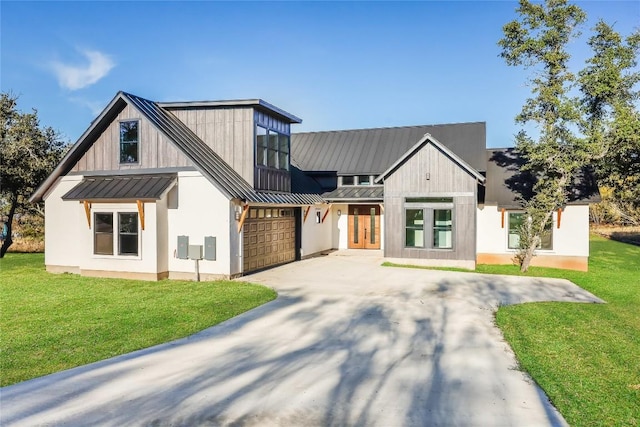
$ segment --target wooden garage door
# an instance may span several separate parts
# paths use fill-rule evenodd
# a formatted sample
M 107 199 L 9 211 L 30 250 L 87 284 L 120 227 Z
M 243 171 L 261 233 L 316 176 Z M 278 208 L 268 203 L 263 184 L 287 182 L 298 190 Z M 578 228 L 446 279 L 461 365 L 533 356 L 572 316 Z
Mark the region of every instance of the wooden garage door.
M 243 226 L 243 269 L 245 273 L 293 261 L 295 260 L 295 221 L 293 209 L 263 208 L 251 208 Z

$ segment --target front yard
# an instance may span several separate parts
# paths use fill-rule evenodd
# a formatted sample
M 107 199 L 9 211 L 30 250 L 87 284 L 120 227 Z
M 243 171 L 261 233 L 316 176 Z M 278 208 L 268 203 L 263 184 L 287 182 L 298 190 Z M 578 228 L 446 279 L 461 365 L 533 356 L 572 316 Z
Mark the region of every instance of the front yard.
M 9 253 L 0 262 L 0 291 L 2 296 L 0 320 L 0 369 L 2 386 L 115 356 L 187 336 L 228 319 L 274 299 L 277 295 L 273 290 L 253 284 L 229 281 L 205 282 L 170 281 L 150 282 L 127 280 L 87 278 L 68 274 L 57 275 L 46 273 L 42 254 L 21 254 Z
M 571 426 L 640 426 L 640 247 L 592 236 L 590 264 L 588 273 L 539 268 L 531 268 L 528 275 L 566 278 L 605 300 L 608 304 L 534 303 L 502 307 L 497 312 L 497 322 L 517 356 L 522 368 L 527 371 L 544 390 Z M 504 266 L 478 266 L 478 272 L 518 274 L 517 268 Z

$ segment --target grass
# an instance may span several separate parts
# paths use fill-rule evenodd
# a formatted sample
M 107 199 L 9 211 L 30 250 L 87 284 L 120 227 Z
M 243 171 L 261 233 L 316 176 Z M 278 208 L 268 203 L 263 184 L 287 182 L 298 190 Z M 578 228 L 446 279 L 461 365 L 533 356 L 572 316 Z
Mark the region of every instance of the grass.
M 565 278 L 605 300 L 607 304 L 535 303 L 500 307 L 496 315 L 497 323 L 516 354 L 522 369 L 528 372 L 543 389 L 571 426 L 640 426 L 640 247 L 613 241 L 592 235 L 589 272 L 584 272 L 532 267 L 526 275 L 533 276 Z M 476 271 L 481 273 L 521 275 L 517 266 L 494 265 L 478 265 Z
M 0 262 L 1 311 L 0 316 L 0 385 L 4 386 L 25 380 L 137 350 L 190 335 L 276 298 L 275 291 L 259 285 L 230 281 L 204 282 L 172 281 L 149 282 L 143 281 L 91 278 L 68 274 L 50 274 L 45 271 L 43 255 L 8 253 Z

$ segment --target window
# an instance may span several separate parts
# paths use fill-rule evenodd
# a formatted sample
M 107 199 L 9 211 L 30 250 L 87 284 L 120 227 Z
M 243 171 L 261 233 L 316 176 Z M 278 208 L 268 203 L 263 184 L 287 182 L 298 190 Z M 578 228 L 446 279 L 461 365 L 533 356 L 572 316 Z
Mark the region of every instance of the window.
M 359 175 L 358 178 L 358 185 L 371 185 L 370 176 L 366 175 Z
M 139 158 L 139 121 L 135 120 L 130 121 L 124 121 L 120 122 L 120 163 L 137 163 Z
M 289 170 L 289 136 L 261 126 L 256 126 L 256 164 L 260 166 L 266 166 L 274 169 Z
M 407 199 L 405 207 L 405 247 L 410 248 L 422 248 L 430 250 L 449 250 L 453 249 L 454 243 L 454 207 L 452 203 L 424 203 L 408 202 L 415 199 Z
M 452 209 L 435 209 L 433 212 L 433 247 L 441 249 L 452 249 Z
M 256 157 L 256 161 L 257 165 L 262 165 L 266 166 L 267 165 L 266 161 L 267 157 L 267 129 L 257 125 L 257 140 Z
M 354 176 L 342 176 L 342 185 L 354 185 Z
M 94 213 L 94 254 L 99 255 L 114 255 L 114 248 L 118 247 L 118 255 L 131 256 L 137 256 L 139 252 L 138 227 L 138 218 L 137 213 L 117 213 L 118 223 L 118 233 L 114 234 L 114 213 L 108 212 L 106 213 Z
M 113 213 L 94 213 L 94 254 L 105 255 L 113 255 Z
M 406 240 L 405 247 L 424 247 L 424 209 L 406 209 Z
M 519 249 L 520 245 L 520 237 L 519 232 L 525 221 L 525 214 L 521 212 L 510 212 L 509 214 L 508 247 L 510 249 Z M 541 243 L 538 249 L 551 250 L 553 246 L 553 231 L 552 233 L 553 225 L 552 219 L 545 226 L 544 232 L 542 236 Z
M 138 218 L 137 213 L 118 213 L 119 221 L 119 233 L 118 237 L 119 245 L 119 255 L 138 255 Z

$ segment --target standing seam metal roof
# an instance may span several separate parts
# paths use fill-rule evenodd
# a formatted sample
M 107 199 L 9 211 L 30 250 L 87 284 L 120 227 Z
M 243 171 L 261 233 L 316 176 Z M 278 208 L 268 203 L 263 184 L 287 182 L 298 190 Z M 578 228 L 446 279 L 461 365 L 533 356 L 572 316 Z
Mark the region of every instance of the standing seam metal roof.
M 486 124 L 482 122 L 399 127 L 300 133 L 292 133 L 291 138 L 291 155 L 303 171 L 335 171 L 339 174 L 379 174 L 386 170 L 427 133 L 431 135 L 476 170 L 481 172 L 486 170 Z
M 124 92 L 125 98 L 137 108 L 190 159 L 201 172 L 230 197 L 258 203 L 291 204 L 303 204 L 324 203 L 323 199 L 318 195 L 312 194 L 281 193 L 261 191 L 257 191 L 250 185 L 230 166 L 195 134 L 179 119 L 153 102 Z
M 78 184 L 61 197 L 64 200 L 111 200 L 115 199 L 146 200 L 156 200 L 160 199 L 166 190 L 175 182 L 177 174 L 159 174 L 155 175 L 136 175 L 86 177 Z

